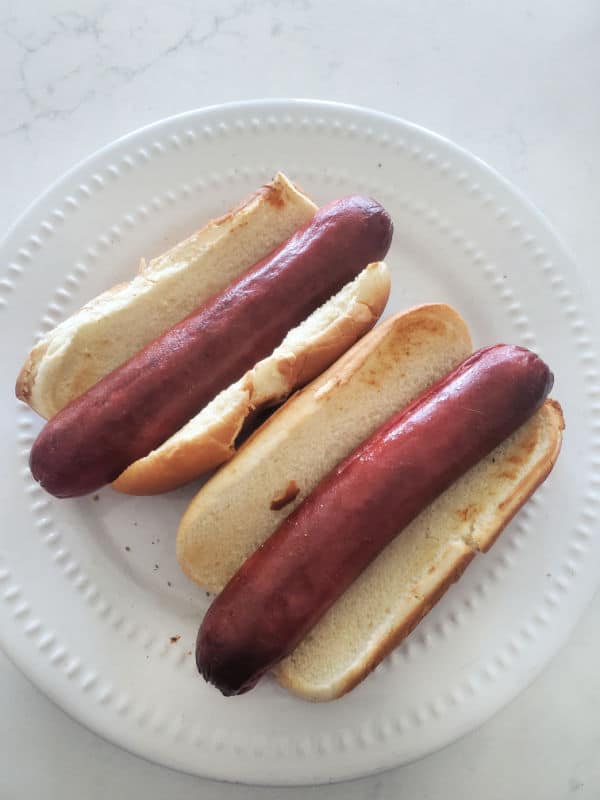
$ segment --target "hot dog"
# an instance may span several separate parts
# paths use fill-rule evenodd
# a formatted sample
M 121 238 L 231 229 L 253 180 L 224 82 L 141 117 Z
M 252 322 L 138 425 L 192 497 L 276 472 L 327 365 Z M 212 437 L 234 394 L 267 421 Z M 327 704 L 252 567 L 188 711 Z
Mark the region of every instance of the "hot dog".
M 207 611 L 198 635 L 196 654 L 199 671 L 226 695 L 242 693 L 253 687 L 260 677 L 293 650 L 335 601 L 382 550 L 436 497 L 528 420 L 542 404 L 553 384 L 553 375 L 541 359 L 524 348 L 502 345 L 480 350 L 391 419 L 336 467 L 242 566 Z
M 34 477 L 51 493 L 60 497 L 79 496 L 93 491 L 115 479 L 130 463 L 148 454 L 184 424 L 215 395 L 274 349 L 286 333 L 360 272 L 366 263 L 383 258 L 389 247 L 393 228 L 388 215 L 378 203 L 361 197 L 350 197 L 320 209 L 311 223 L 215 297 L 163 334 L 60 411 L 44 428 L 32 448 L 30 464 Z

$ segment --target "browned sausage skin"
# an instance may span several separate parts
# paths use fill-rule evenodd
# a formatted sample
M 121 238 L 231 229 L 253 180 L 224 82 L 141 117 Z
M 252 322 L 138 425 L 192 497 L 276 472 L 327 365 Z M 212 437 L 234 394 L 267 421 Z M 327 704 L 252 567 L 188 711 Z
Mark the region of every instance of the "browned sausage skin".
M 319 210 L 311 222 L 275 251 L 250 269 L 227 288 L 181 321 L 65 407 L 42 430 L 31 450 L 30 465 L 33 475 L 48 492 L 62 498 L 83 495 L 113 481 L 126 467 L 159 446 L 220 392 L 275 349 L 290 331 L 351 280 L 370 262 L 381 260 L 389 249 L 393 227 L 389 216 L 379 203 L 359 195 L 339 200 Z
M 333 470 L 242 566 L 209 608 L 198 634 L 196 656 L 199 671 L 226 696 L 250 690 L 265 672 L 290 653 L 348 586 L 404 527 L 441 493 L 518 428 L 538 409 L 552 387 L 553 375 L 540 357 L 521 347 L 498 344 L 475 353 L 405 409 L 394 416 Z

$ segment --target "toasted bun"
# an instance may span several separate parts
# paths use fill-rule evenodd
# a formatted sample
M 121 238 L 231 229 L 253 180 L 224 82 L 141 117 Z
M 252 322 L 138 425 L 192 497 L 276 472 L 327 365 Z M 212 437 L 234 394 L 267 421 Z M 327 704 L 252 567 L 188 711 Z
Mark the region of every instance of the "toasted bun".
M 201 586 L 218 592 L 243 562 L 336 464 L 395 412 L 464 359 L 472 349 L 469 334 L 463 319 L 447 305 L 436 304 L 418 307 L 393 317 L 371 331 L 324 373 L 284 405 L 242 446 L 234 459 L 220 470 L 197 494 L 182 519 L 177 536 L 177 557 L 184 572 Z
M 187 239 L 148 263 L 142 262 L 139 274 L 130 282 L 116 286 L 93 300 L 43 338 L 31 351 L 17 379 L 16 395 L 44 417 L 49 418 L 148 343 L 187 315 L 208 298 L 225 288 L 237 276 L 269 253 L 312 219 L 317 207 L 280 172 L 272 182 L 262 188 L 241 205 L 224 216 L 211 222 Z
M 223 391 L 180 430 L 147 456 L 131 464 L 113 484 L 113 489 L 132 494 L 156 494 L 175 488 L 214 468 L 232 457 L 235 453 L 236 439 L 250 413 L 276 404 L 320 373 L 332 363 L 374 325 L 385 307 L 390 291 L 389 273 L 383 261 L 366 267 L 356 278 L 297 327 L 291 330 L 279 347 L 236 382 Z

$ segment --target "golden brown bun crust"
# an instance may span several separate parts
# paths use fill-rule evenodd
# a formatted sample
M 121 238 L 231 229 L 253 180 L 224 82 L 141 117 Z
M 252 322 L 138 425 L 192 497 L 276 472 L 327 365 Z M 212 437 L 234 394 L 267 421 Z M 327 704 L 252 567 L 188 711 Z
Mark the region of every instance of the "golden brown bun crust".
M 130 282 L 117 285 L 92 300 L 40 340 L 28 355 L 16 382 L 16 396 L 27 403 L 42 416 L 49 419 L 68 403 L 210 297 L 224 288 L 236 277 L 266 255 L 312 219 L 317 207 L 280 172 L 273 180 L 231 211 L 207 225 L 163 254 L 146 263 L 143 259 L 138 273 Z

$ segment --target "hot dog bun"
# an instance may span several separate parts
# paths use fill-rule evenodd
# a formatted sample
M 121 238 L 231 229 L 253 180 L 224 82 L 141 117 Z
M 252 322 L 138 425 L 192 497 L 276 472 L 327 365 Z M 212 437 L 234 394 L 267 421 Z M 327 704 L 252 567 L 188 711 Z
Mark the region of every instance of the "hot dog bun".
M 17 380 L 16 395 L 48 420 L 71 401 L 211 296 L 222 290 L 246 269 L 265 256 L 311 220 L 316 211 L 316 205 L 279 172 L 272 182 L 263 187 L 232 211 L 210 222 L 201 229 L 163 254 L 146 263 L 142 260 L 138 274 L 130 282 L 115 286 L 94 299 L 42 338 L 31 351 Z
M 464 358 L 471 350 L 468 332 L 462 319 L 446 305 L 419 306 L 395 317 L 375 329 L 324 374 L 292 399 L 249 440 L 236 457 L 199 492 L 181 521 L 177 543 L 178 558 L 185 573 L 210 590 L 219 592 L 238 567 L 278 526 L 329 470 L 380 424 Z M 550 471 L 560 448 L 563 421 L 559 405 L 548 400 L 534 417 L 436 500 L 403 531 L 349 588 L 287 659 L 274 670 L 280 683 L 307 700 L 329 700 L 341 696 L 363 679 L 412 629 L 459 576 L 478 550 L 486 550 L 520 507 Z
M 227 285 L 315 216 L 316 206 L 280 173 L 273 181 L 228 215 L 208 224 L 204 229 L 148 264 L 132 282 L 109 290 L 51 332 L 33 349 L 17 381 L 17 395 L 39 412 L 50 417 L 178 320 Z M 353 280 L 290 332 L 270 356 L 262 359 L 239 380 L 222 391 L 187 424 L 145 457 L 133 462 L 113 484 L 115 489 L 133 494 L 154 494 L 173 489 L 228 460 L 235 451 L 235 439 L 251 413 L 282 401 L 291 391 L 312 379 L 374 325 L 386 304 L 390 286 L 386 266 L 380 262 L 368 266 Z

